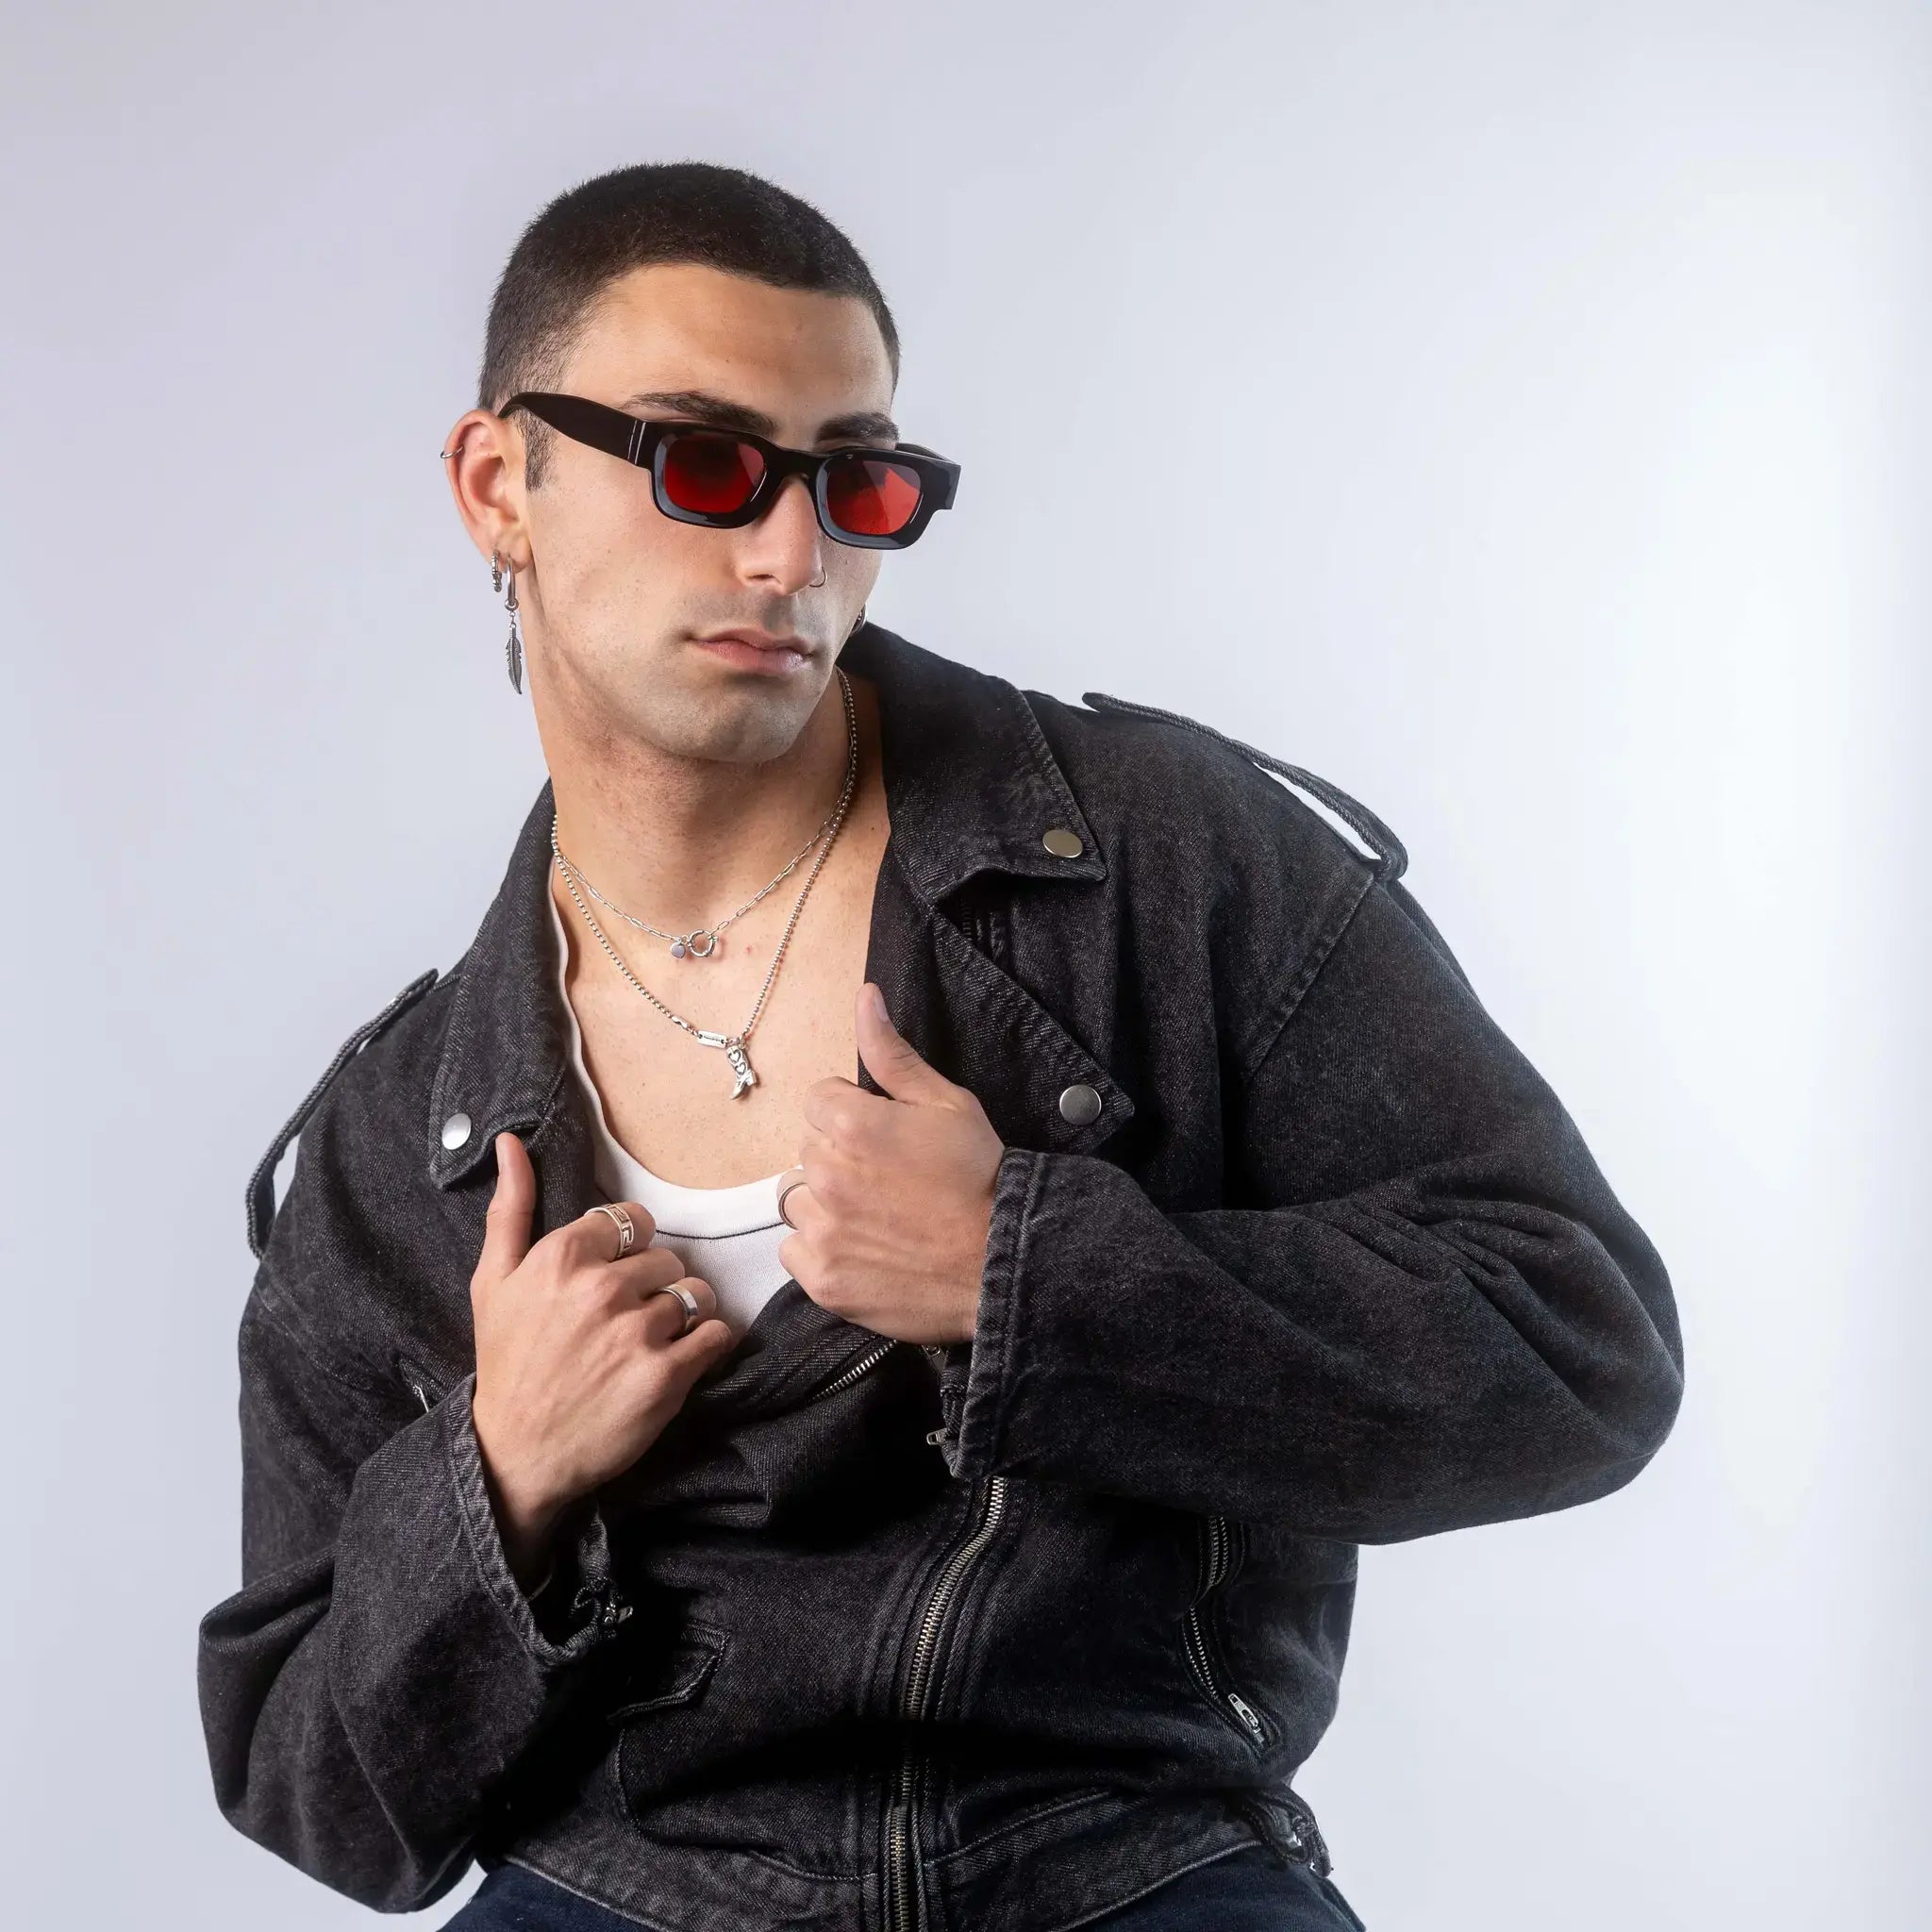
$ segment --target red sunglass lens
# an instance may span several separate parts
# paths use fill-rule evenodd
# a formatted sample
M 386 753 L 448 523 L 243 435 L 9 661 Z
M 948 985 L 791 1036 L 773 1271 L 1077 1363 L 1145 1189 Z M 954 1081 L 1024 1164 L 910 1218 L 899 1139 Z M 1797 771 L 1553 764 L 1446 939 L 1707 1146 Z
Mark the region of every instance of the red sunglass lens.
M 680 509 L 706 515 L 728 514 L 743 508 L 765 473 L 764 459 L 756 448 L 730 436 L 714 434 L 681 434 L 667 439 L 661 448 L 661 476 L 666 496 Z
M 908 466 L 884 458 L 851 457 L 836 459 L 826 472 L 826 501 L 832 518 L 841 527 L 857 535 L 888 536 L 904 529 L 916 512 L 923 493 L 920 474 Z

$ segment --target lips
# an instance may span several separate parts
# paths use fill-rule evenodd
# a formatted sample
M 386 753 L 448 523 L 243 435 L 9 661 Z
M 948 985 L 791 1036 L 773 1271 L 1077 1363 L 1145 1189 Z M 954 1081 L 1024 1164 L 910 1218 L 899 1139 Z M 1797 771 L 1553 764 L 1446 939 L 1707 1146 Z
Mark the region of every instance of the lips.
M 793 636 L 777 637 L 754 629 L 735 629 L 701 637 L 695 641 L 704 643 L 733 643 L 763 651 L 791 651 L 803 656 L 810 656 L 810 647 L 803 640 Z
M 735 667 L 738 671 L 758 677 L 784 678 L 801 675 L 813 658 L 811 648 L 796 638 L 775 638 L 757 630 L 739 630 L 693 640 L 713 659 Z

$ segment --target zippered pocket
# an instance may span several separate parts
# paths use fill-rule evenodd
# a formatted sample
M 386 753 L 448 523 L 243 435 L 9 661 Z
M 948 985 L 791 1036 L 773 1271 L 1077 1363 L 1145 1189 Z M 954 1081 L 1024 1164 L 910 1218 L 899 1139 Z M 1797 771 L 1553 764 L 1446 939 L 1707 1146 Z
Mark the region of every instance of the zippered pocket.
M 1183 1623 L 1184 1645 L 1191 1670 L 1216 1709 L 1258 1749 L 1264 1749 L 1274 1740 L 1271 1724 L 1217 1668 L 1208 1628 L 1214 1593 L 1223 1587 L 1245 1551 L 1245 1530 L 1239 1521 L 1219 1513 L 1200 1520 L 1200 1583 Z
M 801 1404 L 815 1402 L 846 1387 L 859 1379 L 881 1362 L 899 1343 L 896 1340 L 882 1338 L 878 1344 L 871 1348 L 843 1371 L 804 1397 Z
M 442 1391 L 436 1377 L 408 1357 L 398 1355 L 395 1358 L 396 1369 L 404 1386 L 426 1414 L 441 1397 Z

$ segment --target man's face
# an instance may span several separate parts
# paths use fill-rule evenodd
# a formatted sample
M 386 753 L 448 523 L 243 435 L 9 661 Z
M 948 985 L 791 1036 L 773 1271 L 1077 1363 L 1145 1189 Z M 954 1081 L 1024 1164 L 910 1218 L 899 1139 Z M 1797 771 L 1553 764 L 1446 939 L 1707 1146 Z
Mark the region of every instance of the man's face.
M 540 487 L 526 491 L 514 458 L 503 477 L 504 503 L 519 508 L 532 566 L 517 586 L 532 644 L 534 688 L 580 732 L 635 735 L 679 755 L 751 760 L 774 757 L 791 743 L 831 680 L 835 658 L 878 575 L 880 553 L 828 539 L 818 525 L 807 480 L 791 476 L 761 518 L 737 530 L 685 525 L 656 508 L 649 472 L 553 432 Z M 718 422 L 801 449 L 892 441 L 891 363 L 875 319 L 861 299 L 778 289 L 697 264 L 639 268 L 610 286 L 595 304 L 566 372 L 553 386 L 647 419 Z M 757 657 L 698 641 L 737 626 L 793 639 L 803 650 Z M 505 420 L 520 438 L 531 418 L 515 410 Z

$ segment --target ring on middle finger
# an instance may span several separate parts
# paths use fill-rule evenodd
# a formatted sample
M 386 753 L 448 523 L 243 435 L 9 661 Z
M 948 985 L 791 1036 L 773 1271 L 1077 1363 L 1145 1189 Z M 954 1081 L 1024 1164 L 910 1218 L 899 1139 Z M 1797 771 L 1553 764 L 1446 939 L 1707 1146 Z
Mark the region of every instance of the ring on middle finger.
M 679 1335 L 689 1333 L 694 1323 L 700 1318 L 702 1311 L 694 1295 L 682 1283 L 656 1286 L 648 1291 L 675 1295 L 679 1299 L 685 1308 L 685 1318 Z

